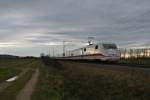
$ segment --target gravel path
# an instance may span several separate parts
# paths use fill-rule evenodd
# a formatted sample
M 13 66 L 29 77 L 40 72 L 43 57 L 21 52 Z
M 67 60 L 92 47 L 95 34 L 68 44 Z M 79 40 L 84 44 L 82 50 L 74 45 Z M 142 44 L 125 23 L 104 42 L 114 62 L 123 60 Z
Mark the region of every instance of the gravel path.
M 34 90 L 36 83 L 38 79 L 39 74 L 39 70 L 37 68 L 34 74 L 33 74 L 31 78 L 27 83 L 23 89 L 22 89 L 18 95 L 17 94 L 16 100 L 31 100 L 31 96 Z

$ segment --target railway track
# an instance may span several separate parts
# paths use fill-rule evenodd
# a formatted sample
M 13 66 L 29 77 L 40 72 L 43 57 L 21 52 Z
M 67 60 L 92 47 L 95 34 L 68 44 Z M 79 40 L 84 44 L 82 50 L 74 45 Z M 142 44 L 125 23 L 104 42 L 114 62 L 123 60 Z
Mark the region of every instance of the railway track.
M 87 67 L 87 66 L 95 68 L 95 67 L 97 68 L 101 68 L 107 70 L 117 71 L 121 72 L 119 71 L 124 72 L 125 72 L 138 73 L 136 72 L 143 74 L 145 74 L 149 76 L 150 74 L 150 64 L 149 66 L 147 65 L 136 65 L 132 64 L 134 65 L 128 64 L 123 64 L 118 62 L 118 63 L 103 62 L 93 61 L 69 61 L 71 60 L 67 61 L 66 60 L 64 61 L 65 60 L 61 61 L 59 61 L 63 63 L 63 62 L 75 64 L 76 66 Z
M 107 65 L 111 65 L 124 66 L 133 67 L 137 68 L 135 67 L 140 68 L 150 68 L 150 65 L 148 64 L 138 64 L 130 63 L 129 65 L 129 63 L 115 62 L 108 62 L 104 61 L 106 62 L 102 61 L 98 61 L 92 60 L 94 61 L 90 60 L 92 61 L 82 60 L 64 60 L 62 61 L 73 62 L 83 63 L 92 64 L 96 64 Z

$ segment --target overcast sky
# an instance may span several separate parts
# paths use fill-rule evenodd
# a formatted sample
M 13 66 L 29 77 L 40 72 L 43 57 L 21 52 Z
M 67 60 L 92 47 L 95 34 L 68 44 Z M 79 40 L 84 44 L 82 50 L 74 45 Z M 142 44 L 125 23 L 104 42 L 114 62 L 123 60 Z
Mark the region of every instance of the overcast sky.
M 126 48 L 145 47 L 150 47 L 150 0 L 0 0 L 0 54 L 12 54 L 24 56 L 28 55 L 39 56 L 41 52 L 46 52 L 44 53 L 52 52 L 54 47 L 55 52 L 62 52 L 62 41 L 73 41 L 72 43 L 68 43 L 67 49 L 73 49 L 86 44 L 79 41 L 87 41 L 88 36 L 93 36 L 96 38 L 93 40 L 103 42 L 101 41 L 113 42 L 117 43 L 121 48 L 128 47 Z M 52 46 L 56 44 L 57 46 Z

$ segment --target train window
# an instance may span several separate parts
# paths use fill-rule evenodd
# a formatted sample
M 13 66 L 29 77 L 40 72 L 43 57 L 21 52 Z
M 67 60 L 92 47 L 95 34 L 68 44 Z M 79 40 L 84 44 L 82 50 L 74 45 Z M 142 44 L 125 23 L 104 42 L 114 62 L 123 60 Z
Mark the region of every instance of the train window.
M 73 56 L 73 53 L 71 53 L 71 56 Z
M 98 49 L 98 45 L 97 46 L 96 44 L 95 49 Z
M 114 44 L 103 44 L 103 47 L 106 49 L 117 49 L 116 45 Z
M 86 51 L 86 48 L 84 48 L 84 51 Z

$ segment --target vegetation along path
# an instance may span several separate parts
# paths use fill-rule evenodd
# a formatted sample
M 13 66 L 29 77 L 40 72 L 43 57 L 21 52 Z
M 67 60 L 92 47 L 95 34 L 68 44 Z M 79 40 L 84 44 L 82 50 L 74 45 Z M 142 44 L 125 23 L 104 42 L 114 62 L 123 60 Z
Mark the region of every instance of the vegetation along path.
M 7 82 L 5 81 L 1 83 L 0 86 L 0 93 L 2 91 L 12 84 L 11 82 Z M 18 76 L 18 77 L 22 77 L 29 69 L 27 68 L 23 70 Z
M 18 95 L 17 94 L 16 100 L 31 100 L 31 96 L 33 92 L 35 85 L 38 79 L 39 73 L 39 69 L 36 69 L 35 73 L 33 74 L 31 78 L 27 83 L 23 89 L 22 89 Z

